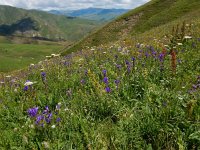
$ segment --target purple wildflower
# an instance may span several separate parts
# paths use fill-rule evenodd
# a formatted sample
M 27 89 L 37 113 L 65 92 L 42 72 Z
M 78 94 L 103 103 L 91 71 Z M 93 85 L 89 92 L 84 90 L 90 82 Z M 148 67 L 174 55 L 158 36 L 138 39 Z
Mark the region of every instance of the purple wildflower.
M 44 116 L 42 115 L 40 115 L 36 117 L 36 122 L 34 123 L 39 124 L 43 119 L 44 121 Z
M 180 63 L 181 65 L 182 60 L 180 59 L 177 60 L 179 65 Z
M 108 84 L 108 77 L 104 77 L 103 82 L 106 84 Z
M 28 91 L 28 86 L 24 86 L 23 90 L 26 91 Z
M 116 87 L 117 89 L 120 82 L 120 80 L 116 80 L 114 81 L 116 85 Z
M 149 56 L 149 53 L 147 51 L 145 54 L 146 58 L 150 57 Z
M 118 85 L 120 82 L 120 80 L 115 80 L 115 84 Z
M 129 66 L 127 66 L 127 72 L 130 73 L 131 71 L 131 67 Z
M 49 113 L 47 117 L 45 119 L 46 123 L 48 123 L 48 125 L 51 121 L 52 117 L 52 113 Z
M 41 72 L 42 81 L 45 82 L 46 80 L 46 73 L 45 72 Z
M 108 85 L 105 89 L 106 92 L 109 93 L 111 92 L 110 86 L 109 88 Z
M 192 85 L 193 90 L 194 89 L 197 89 L 197 85 Z
M 106 77 L 107 73 L 107 71 L 105 70 L 102 71 L 104 77 Z
M 85 80 L 83 79 L 79 82 L 83 85 L 85 84 Z
M 117 69 L 121 69 L 122 66 L 118 64 L 116 65 Z
M 150 46 L 150 49 L 152 52 L 155 51 L 154 47 L 152 46 Z
M 130 63 L 127 59 L 125 62 L 127 66 L 131 64 Z
M 152 56 L 155 58 L 157 54 L 157 52 L 156 51 L 152 51 Z
M 46 73 L 45 72 L 41 72 L 41 75 L 44 79 L 46 77 Z
M 59 103 L 56 105 L 56 109 L 59 110 L 61 107 L 61 103 Z
M 160 62 L 163 62 L 164 60 L 164 54 L 162 52 L 161 55 L 160 53 L 158 57 Z
M 61 120 L 61 118 L 57 118 L 56 121 L 56 122 L 60 122 Z
M 47 114 L 49 112 L 49 108 L 50 107 L 46 106 L 44 112 L 43 110 L 43 114 Z
M 87 77 L 88 74 L 88 70 L 85 70 L 85 74 Z
M 37 115 L 38 111 L 38 107 L 32 107 L 34 108 L 29 108 L 27 112 L 30 117 L 35 117 Z
M 132 63 L 134 67 L 135 65 L 135 59 L 136 58 L 132 57 Z
M 127 70 L 129 74 L 131 71 L 131 66 L 130 62 L 126 60 L 125 62 L 127 66 Z

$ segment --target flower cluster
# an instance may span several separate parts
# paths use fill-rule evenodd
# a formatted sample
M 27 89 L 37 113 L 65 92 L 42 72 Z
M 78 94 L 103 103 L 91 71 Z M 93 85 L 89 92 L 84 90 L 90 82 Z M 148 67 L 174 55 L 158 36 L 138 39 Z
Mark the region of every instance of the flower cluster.
M 56 110 L 54 112 L 50 110 L 48 106 L 45 107 L 43 111 L 39 112 L 39 107 L 37 107 L 29 108 L 27 111 L 29 117 L 33 119 L 36 126 L 39 126 L 44 127 L 45 125 L 49 125 L 54 123 L 58 124 L 61 120 L 61 119 L 58 115 L 58 111 L 60 110 L 61 104 L 62 103 L 58 103 L 56 106 Z
M 109 93 L 111 92 L 111 88 L 109 87 L 109 83 L 107 75 L 107 71 L 105 70 L 102 71 L 104 77 L 103 80 L 103 81 L 105 84 L 106 85 L 105 90 L 108 94 Z

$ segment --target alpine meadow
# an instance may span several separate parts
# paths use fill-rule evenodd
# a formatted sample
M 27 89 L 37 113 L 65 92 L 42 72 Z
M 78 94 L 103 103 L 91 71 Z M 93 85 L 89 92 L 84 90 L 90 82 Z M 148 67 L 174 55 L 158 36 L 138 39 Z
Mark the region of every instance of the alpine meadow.
M 200 0 L 151 0 L 145 4 L 127 12 L 110 21 L 103 23 L 93 19 L 67 17 L 59 14 L 55 15 L 30 9 L 30 14 L 44 21 L 36 23 L 38 29 L 36 33 L 41 35 L 36 39 L 29 35 L 36 32 L 33 28 L 27 32 L 19 33 L 18 26 L 14 34 L 0 36 L 0 83 L 0 150 L 41 150 L 45 149 L 56 150 L 200 150 Z M 53 37 L 59 32 L 62 38 Z M 12 60 L 17 67 L 12 68 Z M 47 20 L 48 28 L 43 26 Z M 0 33 L 5 30 L 0 26 Z M 17 59 L 23 59 L 22 63 Z M 65 31 L 67 27 L 71 29 Z M 43 15 L 47 16 L 41 19 Z

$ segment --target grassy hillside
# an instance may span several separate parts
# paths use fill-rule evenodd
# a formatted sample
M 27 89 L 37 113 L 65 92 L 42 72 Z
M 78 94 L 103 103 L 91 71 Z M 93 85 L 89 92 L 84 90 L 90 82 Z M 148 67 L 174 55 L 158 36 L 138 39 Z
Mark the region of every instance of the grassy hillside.
M 199 66 L 200 58 L 200 18 L 194 22 L 192 27 L 188 26 L 184 26 L 185 32 L 180 27 L 178 32 L 170 34 L 170 38 L 163 37 L 156 39 L 150 35 L 146 34 L 146 38 L 136 37 L 132 47 L 124 42 L 97 47 L 87 48 L 80 52 L 46 61 L 29 68 L 29 70 L 17 73 L 10 76 L 2 76 L 0 91 L 0 97 L 1 101 L 0 106 L 0 128 L 3 129 L 0 135 L 0 145 L 1 149 L 78 149 L 175 149 L 189 149 L 194 150 L 200 148 L 200 128 L 199 124 L 200 118 L 200 79 L 199 74 L 200 70 Z M 163 28 L 163 27 L 154 31 L 171 30 L 171 28 Z M 164 49 L 163 44 L 168 45 Z
M 104 27 L 90 35 L 73 46 L 65 52 L 63 53 L 65 54 L 69 52 L 78 50 L 85 46 L 97 46 L 103 44 L 108 43 L 119 40 L 120 39 L 127 38 L 125 37 L 135 35 L 142 33 L 151 29 L 178 19 L 178 18 L 189 19 L 193 16 L 188 14 L 199 11 L 198 14 L 200 14 L 199 12 L 200 6 L 200 1 L 198 0 L 190 0 L 192 1 L 186 0 L 153 0 L 148 3 L 129 12 L 118 18 L 114 21 L 104 26 Z
M 99 25 L 97 22 L 83 19 L 73 18 L 68 17 L 49 14 L 45 12 L 33 10 L 26 10 L 8 6 L 0 6 L 0 31 L 1 35 L 16 35 L 30 37 L 42 37 L 50 39 L 64 39 L 70 41 L 74 41 L 79 40 L 83 37 L 89 32 Z
M 28 68 L 28 69 L 10 74 L 1 74 L 0 79 L 0 149 L 53 149 L 51 150 L 72 149 L 102 149 L 147 150 L 200 150 L 200 38 L 200 20 L 199 9 L 186 13 L 179 18 L 149 29 L 135 35 L 128 32 L 122 39 L 114 42 L 108 41 L 98 46 L 94 46 L 90 47 L 90 43 L 79 51 L 60 57 L 55 57 L 51 59 L 43 61 Z M 133 11 L 138 11 L 159 1 L 153 1 Z M 160 4 L 167 2 L 160 0 Z

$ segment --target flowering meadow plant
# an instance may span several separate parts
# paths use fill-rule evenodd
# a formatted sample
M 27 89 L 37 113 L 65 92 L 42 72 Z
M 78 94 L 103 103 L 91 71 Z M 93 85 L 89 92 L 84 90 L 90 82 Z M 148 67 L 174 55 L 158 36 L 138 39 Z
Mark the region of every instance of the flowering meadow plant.
M 156 39 L 150 33 L 141 38 L 137 37 L 128 39 L 132 44 L 126 45 L 124 40 L 109 44 L 91 48 L 86 47 L 81 51 L 64 56 L 63 57 L 54 55 L 48 57 L 48 59 L 37 64 L 31 65 L 28 70 L 0 78 L 0 128 L 2 129 L 0 135 L 0 149 L 112 149 L 199 149 L 200 141 L 199 131 L 200 131 L 200 67 L 200 34 L 195 32 L 188 37 L 186 33 L 181 40 L 175 39 L 176 35 L 170 35 L 166 37 L 160 37 Z M 200 32 L 200 26 L 194 30 Z

